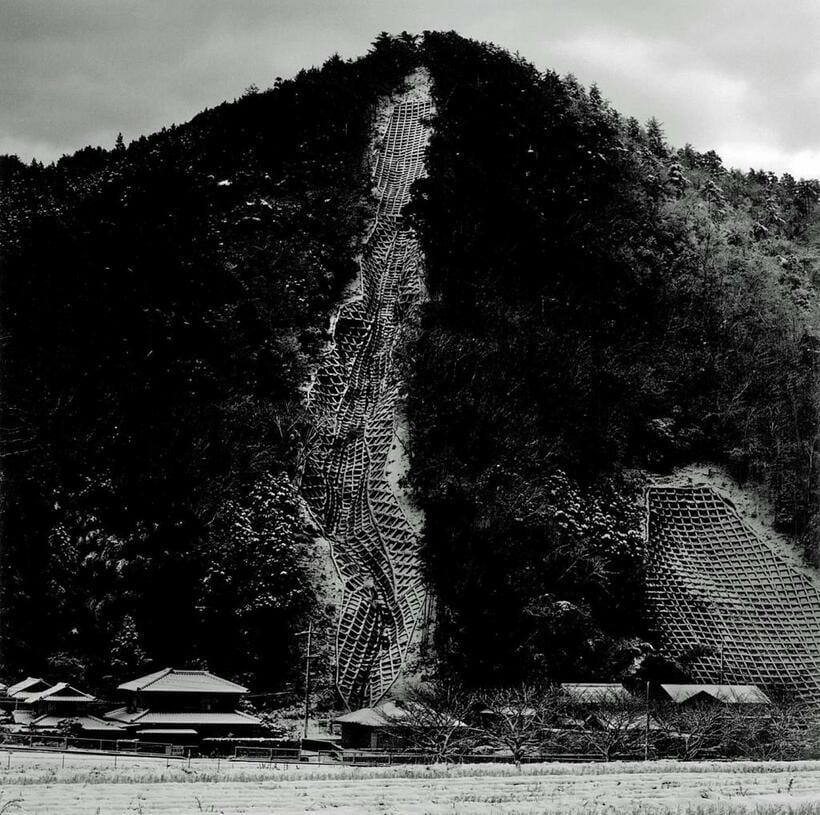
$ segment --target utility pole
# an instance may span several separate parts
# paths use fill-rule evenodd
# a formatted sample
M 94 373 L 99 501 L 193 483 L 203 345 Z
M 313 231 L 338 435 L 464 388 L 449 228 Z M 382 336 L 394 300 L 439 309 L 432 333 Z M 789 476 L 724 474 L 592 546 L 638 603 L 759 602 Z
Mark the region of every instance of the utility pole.
M 646 707 L 645 726 L 644 760 L 647 761 L 649 757 L 649 745 L 650 723 L 650 683 L 648 678 L 646 684 L 645 701 Z
M 310 706 L 310 683 L 311 677 L 310 670 L 310 666 L 312 655 L 312 620 L 309 624 L 307 631 L 298 632 L 296 636 L 307 635 L 307 643 L 305 659 L 305 681 L 304 714 L 303 738 L 307 739 L 308 731 L 308 725 Z

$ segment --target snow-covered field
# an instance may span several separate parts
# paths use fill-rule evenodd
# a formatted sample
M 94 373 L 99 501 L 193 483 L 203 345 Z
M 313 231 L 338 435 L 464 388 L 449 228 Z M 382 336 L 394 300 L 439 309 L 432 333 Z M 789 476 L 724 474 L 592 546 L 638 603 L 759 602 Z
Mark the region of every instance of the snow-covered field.
M 452 813 L 642 813 L 794 813 L 820 815 L 820 762 L 780 762 L 687 763 L 663 762 L 571 765 L 526 765 L 520 773 L 509 765 L 467 765 L 451 767 L 346 768 L 303 765 L 273 766 L 197 760 L 167 765 L 165 760 L 119 757 L 115 769 L 112 757 L 48 754 L 0 753 L 0 814 L 12 812 L 69 815 L 125 815 L 159 813 L 279 814 L 332 812 L 336 815 Z

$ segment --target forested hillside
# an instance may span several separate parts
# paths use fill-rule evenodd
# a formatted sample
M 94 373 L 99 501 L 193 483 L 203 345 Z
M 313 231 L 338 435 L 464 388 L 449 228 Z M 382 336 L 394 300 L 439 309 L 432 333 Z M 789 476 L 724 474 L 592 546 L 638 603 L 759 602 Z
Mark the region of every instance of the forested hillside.
M 303 432 L 301 394 L 313 357 L 325 341 L 328 311 L 351 276 L 368 209 L 369 171 L 366 156 L 376 101 L 402 82 L 416 56 L 406 40 L 380 37 L 367 57 L 349 63 L 336 58 L 262 93 L 251 87 L 241 99 L 204 112 L 189 123 L 108 151 L 90 147 L 47 167 L 6 157 L 0 162 L 0 277 L 2 308 L 2 560 L 0 661 L 5 676 L 24 671 L 99 685 L 104 676 L 119 679 L 145 667 L 201 663 L 258 687 L 276 686 L 297 669 L 295 632 L 309 614 L 321 616 L 306 569 L 307 536 L 291 480 Z
M 437 602 L 437 636 L 442 669 L 477 685 L 532 679 L 613 679 L 649 648 L 642 606 L 641 512 L 635 500 L 648 476 L 694 461 L 714 461 L 771 495 L 779 526 L 817 563 L 820 316 L 815 288 L 820 270 L 819 182 L 727 169 L 715 153 L 667 145 L 661 124 L 620 117 L 597 91 L 450 32 L 381 37 L 364 59 L 338 60 L 197 115 L 191 122 L 110 150 L 89 147 L 46 167 L 0 156 L 0 259 L 2 483 L 0 581 L 0 665 L 6 675 L 46 673 L 94 688 L 152 666 L 200 664 L 256 687 L 279 688 L 298 668 L 295 634 L 308 619 L 327 621 L 310 579 L 311 539 L 293 483 L 309 432 L 302 391 L 327 335 L 329 311 L 352 276 L 372 205 L 367 151 L 377 102 L 420 63 L 431 73 L 435 108 L 426 179 L 418 181 L 406 216 L 422 240 L 430 299 L 405 329 L 402 357 L 412 435 L 410 486 L 425 517 L 424 565 Z
M 426 255 L 431 300 L 408 346 L 409 406 L 413 436 L 411 478 L 426 519 L 426 564 L 439 601 L 438 635 L 445 661 L 459 676 L 478 684 L 540 678 L 614 678 L 645 650 L 646 623 L 641 614 L 641 529 L 635 498 L 646 473 L 701 459 L 725 463 L 739 479 L 760 483 L 773 498 L 779 526 L 799 541 L 810 559 L 817 559 L 818 320 L 815 285 L 820 268 L 820 237 L 815 213 L 819 184 L 759 171 L 727 171 L 717 154 L 667 146 L 660 124 L 623 119 L 598 92 L 534 67 L 502 50 L 448 34 L 427 34 L 422 49 L 433 78 L 436 109 L 427 179 L 419 183 L 413 214 Z

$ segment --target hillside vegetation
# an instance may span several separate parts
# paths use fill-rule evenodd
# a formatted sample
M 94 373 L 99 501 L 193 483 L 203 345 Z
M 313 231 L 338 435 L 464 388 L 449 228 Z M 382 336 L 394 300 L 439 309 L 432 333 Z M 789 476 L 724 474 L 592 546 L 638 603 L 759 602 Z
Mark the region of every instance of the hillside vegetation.
M 437 600 L 437 633 L 443 670 L 478 686 L 532 680 L 615 678 L 650 647 L 642 606 L 641 518 L 635 499 L 648 474 L 696 460 L 715 461 L 769 492 L 780 526 L 817 562 L 818 320 L 815 285 L 820 268 L 819 183 L 725 168 L 716 153 L 669 147 L 659 122 L 638 123 L 615 112 L 596 89 L 536 68 L 498 48 L 443 32 L 416 37 L 380 35 L 367 57 L 349 63 L 333 57 L 324 66 L 204 112 L 188 123 L 110 150 L 87 148 L 48 167 L 0 156 L 0 305 L 2 321 L 2 549 L 0 559 L 0 664 L 9 677 L 23 670 L 99 687 L 151 666 L 198 664 L 265 689 L 282 687 L 298 669 L 296 633 L 310 617 L 321 629 L 334 609 L 321 607 L 311 580 L 311 537 L 293 483 L 312 431 L 304 413 L 303 388 L 327 336 L 328 313 L 352 275 L 372 205 L 367 154 L 376 103 L 420 63 L 430 69 L 436 108 L 426 178 L 417 183 L 407 215 L 424 247 L 430 300 L 407 326 L 402 354 L 412 435 L 410 485 L 425 516 L 424 565 Z
M 320 614 L 305 569 L 307 535 L 291 481 L 304 427 L 301 393 L 312 359 L 326 339 L 327 314 L 352 274 L 369 207 L 368 145 L 376 101 L 402 82 L 414 57 L 404 40 L 382 36 L 367 57 L 351 63 L 335 58 L 263 93 L 251 87 L 241 99 L 204 112 L 189 123 L 108 151 L 89 147 L 50 166 L 23 166 L 14 156 L 0 159 L 0 267 L 2 271 L 2 614 L 0 618 L 0 664 L 10 677 L 20 670 L 97 684 L 105 675 L 119 679 L 145 667 L 196 663 L 267 688 L 298 670 L 294 632 L 308 614 Z
M 512 682 L 525 678 L 591 679 L 616 677 L 645 649 L 646 623 L 641 614 L 641 519 L 634 500 L 645 474 L 699 458 L 725 463 L 739 479 L 755 479 L 772 495 L 780 527 L 801 542 L 809 558 L 816 558 L 818 390 L 815 278 L 820 270 L 815 209 L 820 185 L 760 171 L 727 171 L 717 154 L 670 149 L 656 120 L 643 126 L 614 112 L 594 86 L 590 91 L 495 48 L 449 34 L 427 34 L 422 45 L 438 109 L 429 151 L 429 178 L 419 183 L 413 214 L 426 255 L 431 299 L 408 345 L 409 406 L 413 436 L 411 479 L 425 516 L 428 573 L 438 597 L 440 650 L 450 668 L 472 683 Z

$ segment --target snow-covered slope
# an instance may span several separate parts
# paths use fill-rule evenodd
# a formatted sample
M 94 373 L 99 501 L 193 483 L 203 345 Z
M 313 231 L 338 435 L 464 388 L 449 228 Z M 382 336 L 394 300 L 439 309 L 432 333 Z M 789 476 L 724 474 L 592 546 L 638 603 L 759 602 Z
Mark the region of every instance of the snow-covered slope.
M 359 283 L 331 321 L 332 339 L 309 391 L 309 405 L 316 423 L 316 434 L 304 468 L 301 491 L 331 546 L 332 557 L 342 589 L 336 638 L 337 688 L 350 705 L 377 702 L 398 678 L 426 612 L 427 597 L 418 559 L 419 527 L 398 485 L 406 466 L 401 391 L 393 356 L 407 312 L 423 297 L 420 249 L 414 233 L 401 224 L 401 209 L 409 201 L 411 184 L 424 173 L 424 152 L 429 133 L 426 122 L 432 111 L 427 74 L 420 72 L 411 77 L 406 91 L 383 110 L 384 133 L 377 139 L 373 173 L 378 210 L 361 258 Z

